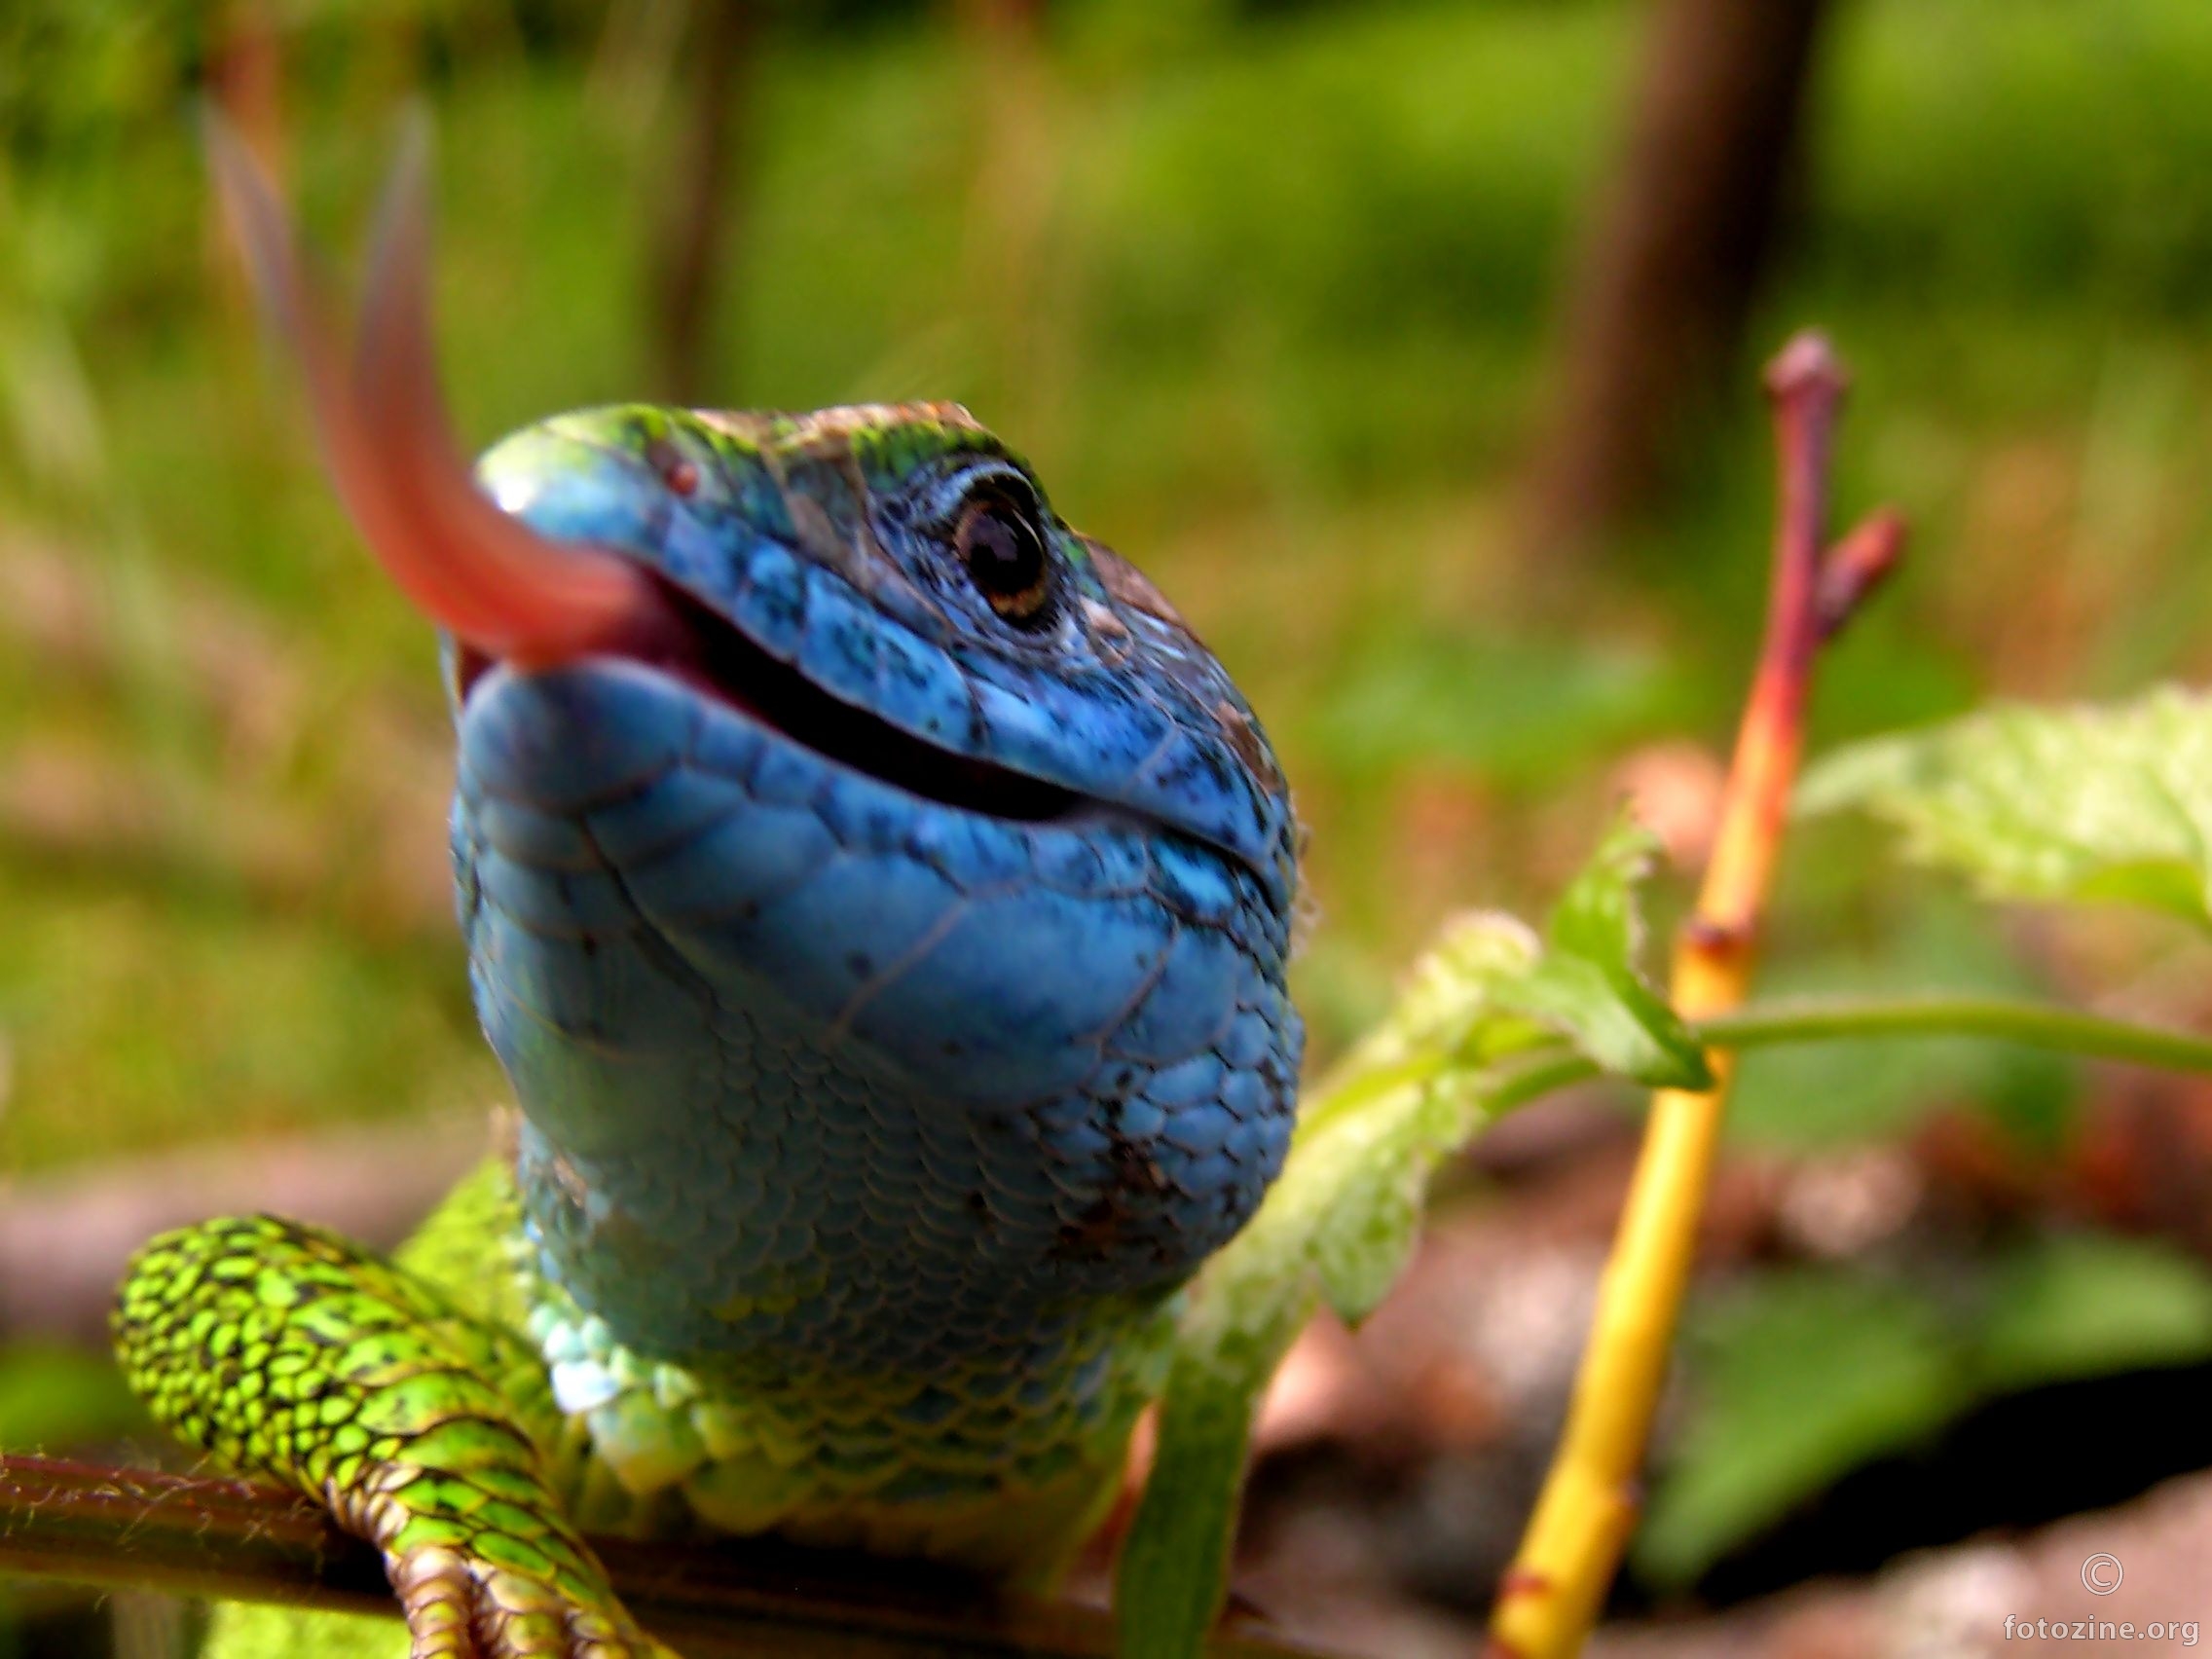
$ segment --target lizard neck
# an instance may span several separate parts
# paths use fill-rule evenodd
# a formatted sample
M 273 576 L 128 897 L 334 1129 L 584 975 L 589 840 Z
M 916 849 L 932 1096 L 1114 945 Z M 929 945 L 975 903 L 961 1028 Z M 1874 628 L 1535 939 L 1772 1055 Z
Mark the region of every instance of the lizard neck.
M 860 781 L 795 808 L 776 798 L 763 771 L 738 776 L 677 742 L 651 749 L 652 720 L 619 703 L 558 719 L 528 701 L 574 694 L 549 674 L 469 713 L 452 830 L 477 1012 L 524 1108 L 517 1175 L 544 1273 L 632 1348 L 656 1356 L 765 1356 L 784 1364 L 925 1375 L 993 1347 L 1030 1356 L 1081 1326 L 1103 1299 L 1166 1295 L 1241 1225 L 1278 1165 L 1288 1138 L 1297 1028 L 1281 990 L 1279 951 L 1237 931 L 1265 906 L 1239 887 L 1217 924 L 1196 926 L 1179 849 L 1114 823 L 1045 827 L 965 818 L 946 830 L 943 807 Z M 641 746 L 618 799 L 569 799 L 557 786 L 568 755 L 536 734 L 580 728 Z
M 495 1018 L 496 1040 L 525 1107 L 515 1164 L 529 1231 L 546 1275 L 627 1346 L 648 1355 L 808 1363 L 834 1370 L 926 1375 L 954 1361 L 970 1369 L 979 1350 L 1002 1349 L 1015 1374 L 1058 1346 L 1084 1311 L 1083 1288 L 1130 1289 L 1132 1280 L 1174 1276 L 1070 1260 L 1060 1240 L 1049 1183 L 1030 1174 L 1042 1127 L 1029 1115 L 976 1111 L 919 1089 L 865 1051 L 840 1045 L 766 986 L 744 998 L 714 994 L 654 952 L 613 945 L 595 957 L 604 984 L 670 973 L 670 990 L 648 1035 L 633 1025 L 605 1050 L 550 1042 Z

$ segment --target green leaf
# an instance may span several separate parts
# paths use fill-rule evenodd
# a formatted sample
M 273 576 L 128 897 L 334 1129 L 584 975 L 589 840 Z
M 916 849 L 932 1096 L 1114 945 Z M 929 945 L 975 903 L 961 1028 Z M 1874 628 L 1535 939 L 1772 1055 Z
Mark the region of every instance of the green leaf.
M 1545 956 L 1518 980 L 1498 986 L 1499 1005 L 1534 1018 L 1566 1036 L 1607 1070 L 1655 1087 L 1704 1088 L 1714 1081 L 1703 1051 L 1666 1001 L 1641 977 L 1635 962 L 1643 942 L 1634 893 L 1658 860 L 1658 842 L 1650 833 L 1625 818 L 1617 822 L 1588 866 L 1567 888 L 1547 924 Z
M 1861 1269 L 1806 1269 L 1753 1275 L 1694 1318 L 1686 1342 L 1691 1401 L 1634 1551 L 1639 1571 L 1660 1585 L 1686 1585 L 1721 1557 L 1856 1467 L 1904 1451 L 1989 1398 L 2074 1379 L 2201 1361 L 2212 1354 L 2212 1272 L 2167 1244 L 2084 1233 L 2035 1238 L 1946 1272 L 1939 1286 L 1881 1279 Z
M 1924 732 L 1854 745 L 1825 759 L 1805 776 L 1796 804 L 1805 814 L 1862 808 L 1900 827 L 1915 857 L 1967 873 L 1993 897 L 2044 901 L 2114 900 L 2155 908 L 2202 924 L 2212 921 L 2212 697 L 2168 686 L 2128 704 L 2049 709 L 2004 707 Z
M 1630 957 L 1640 940 L 1634 890 L 1652 865 L 1652 840 L 1625 823 L 1612 831 L 1554 912 L 1543 940 L 1512 918 L 1485 913 L 1456 918 L 1415 969 L 1393 1012 L 1304 1105 L 1285 1169 L 1248 1228 L 1209 1263 L 1191 1291 L 1162 1400 L 1154 1469 L 1120 1563 L 1116 1597 L 1123 1653 L 1164 1659 L 1199 1653 L 1221 1602 L 1253 1414 L 1262 1392 L 1300 1328 L 1322 1302 L 1352 1323 L 1374 1310 L 1404 1269 L 1417 1237 L 1428 1179 L 1439 1162 L 1477 1133 L 1501 1094 L 1512 1058 L 1557 1032 L 1604 1068 L 1646 1081 L 1702 1081 L 1704 1061 L 1674 1012 L 1637 976 Z
M 2018 1389 L 2077 1378 L 2134 1369 L 2197 1362 L 2212 1356 L 2212 1277 L 2198 1262 L 2166 1244 L 2101 1235 L 2077 1233 L 2041 1240 L 2001 1265 L 1990 1286 L 1978 1366 L 1992 1389 Z
M 1739 1289 L 1694 1322 L 1689 1340 L 1696 1400 L 1633 1548 L 1639 1572 L 1663 1585 L 1685 1585 L 1733 1546 L 1861 1463 L 1931 1434 L 1970 1399 L 1965 1346 L 1933 1301 L 1912 1288 L 1817 1270 L 1768 1275 Z
M 1654 1087 L 1707 1088 L 1713 1080 L 1703 1051 L 1671 1007 L 1641 977 L 1635 962 L 1643 942 L 1635 893 L 1658 860 L 1656 838 L 1625 817 L 1617 822 L 1555 906 L 1540 940 L 1516 920 L 1493 913 L 1478 913 L 1448 924 L 1435 947 L 1417 965 L 1396 1008 L 1359 1054 L 1367 1062 L 1439 1047 L 1466 1063 L 1494 1058 L 1539 1042 L 1546 1033 L 1564 1038 L 1610 1073 Z

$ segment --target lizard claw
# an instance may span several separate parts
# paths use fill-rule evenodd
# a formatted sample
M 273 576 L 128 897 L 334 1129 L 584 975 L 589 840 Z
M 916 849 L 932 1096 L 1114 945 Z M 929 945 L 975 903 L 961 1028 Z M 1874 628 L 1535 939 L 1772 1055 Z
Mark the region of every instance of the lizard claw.
M 550 1562 L 539 1568 L 499 1565 L 434 1544 L 390 1559 L 389 1577 L 402 1604 L 411 1641 L 411 1659 L 677 1659 L 671 1650 L 645 1634 L 615 1602 L 594 1604 L 561 1586 Z

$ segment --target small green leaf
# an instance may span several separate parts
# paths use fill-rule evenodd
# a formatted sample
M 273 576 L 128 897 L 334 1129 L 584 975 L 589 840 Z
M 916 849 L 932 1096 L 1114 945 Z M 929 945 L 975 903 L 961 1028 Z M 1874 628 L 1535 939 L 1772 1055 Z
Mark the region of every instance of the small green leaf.
M 2115 900 L 2162 910 L 2202 925 L 2212 921 L 2212 697 L 2167 686 L 2128 704 L 2049 709 L 2004 707 L 1924 732 L 1851 746 L 1807 772 L 1796 804 L 1804 814 L 1862 808 L 1900 827 L 1915 857 L 1967 873 L 1992 897 L 2043 901 Z
M 1167 1659 L 1199 1653 L 1221 1602 L 1253 1414 L 1260 1396 L 1303 1323 L 1321 1302 L 1353 1323 L 1374 1309 L 1400 1274 L 1415 1245 L 1431 1172 L 1483 1126 L 1499 1087 L 1498 1062 L 1558 1033 L 1604 1068 L 1644 1080 L 1703 1082 L 1705 1061 L 1673 1011 L 1637 977 L 1631 957 L 1640 940 L 1634 890 L 1652 865 L 1652 840 L 1627 825 L 1616 828 L 1554 912 L 1544 940 L 1513 918 L 1485 913 L 1456 918 L 1415 969 L 1391 1014 L 1305 1103 L 1285 1169 L 1248 1228 L 1209 1263 L 1191 1290 L 1162 1403 L 1154 1470 L 1120 1563 L 1116 1600 L 1124 1654 Z
M 1666 1001 L 1641 977 L 1635 962 L 1643 942 L 1634 893 L 1658 860 L 1658 841 L 1625 817 L 1616 823 L 1591 861 L 1566 891 L 1547 924 L 1545 956 L 1518 980 L 1498 987 L 1498 1003 L 1559 1031 L 1607 1070 L 1654 1087 L 1704 1088 L 1714 1081 L 1703 1051 Z

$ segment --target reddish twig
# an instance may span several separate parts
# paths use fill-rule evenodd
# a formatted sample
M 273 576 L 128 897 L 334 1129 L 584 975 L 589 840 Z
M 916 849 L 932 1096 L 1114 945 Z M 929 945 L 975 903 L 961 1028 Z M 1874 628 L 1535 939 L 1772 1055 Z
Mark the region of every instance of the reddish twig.
M 1821 639 L 1825 642 L 1839 633 L 1894 571 L 1902 558 L 1909 531 L 1901 513 L 1887 507 L 1868 516 L 1826 551 L 1820 570 L 1815 600 Z

